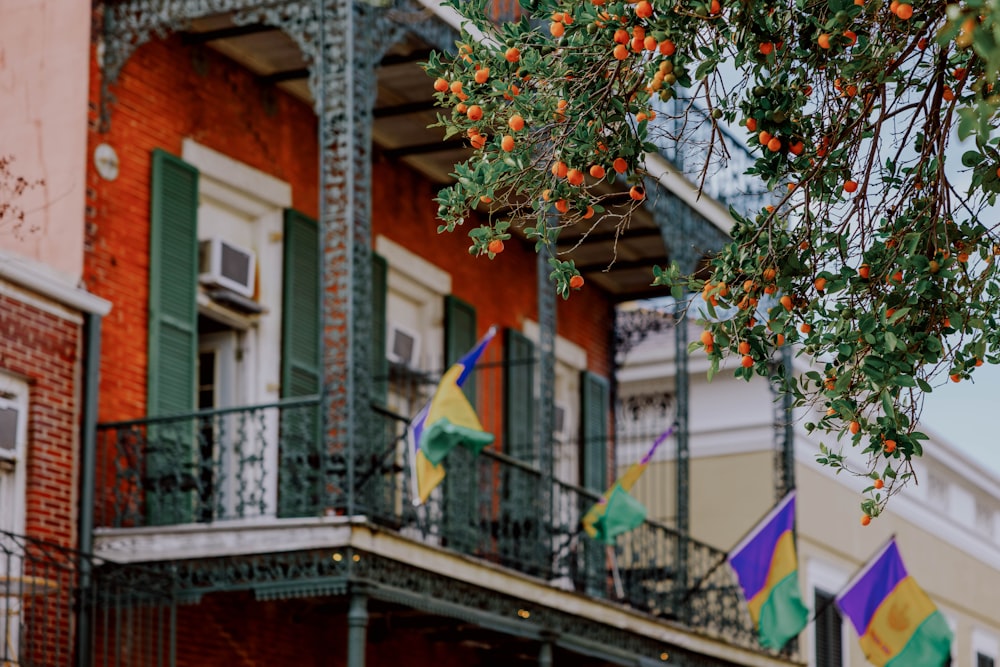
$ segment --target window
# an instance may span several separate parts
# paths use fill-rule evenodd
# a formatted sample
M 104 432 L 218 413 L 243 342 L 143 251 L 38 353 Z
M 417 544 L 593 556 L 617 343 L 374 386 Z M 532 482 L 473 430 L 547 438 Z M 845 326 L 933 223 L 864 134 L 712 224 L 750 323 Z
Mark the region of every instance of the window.
M 10 376 L 0 374 L 0 509 L 0 531 L 23 534 L 25 517 L 26 470 L 24 462 L 27 450 L 28 390 L 25 383 Z
M 828 593 L 819 589 L 815 589 L 814 601 L 815 627 L 814 657 L 816 667 L 842 667 L 843 663 L 842 628 L 842 617 L 836 605 L 834 594 Z
M 972 654 L 975 658 L 974 667 L 995 667 L 997 659 L 998 653 L 1000 653 L 1000 642 L 996 636 L 977 627 L 972 628 Z
M 157 149 L 153 154 L 151 183 L 147 415 L 160 416 L 253 405 L 319 393 L 319 305 L 320 285 L 318 228 L 314 221 L 290 209 L 291 191 L 287 184 L 186 139 L 182 159 Z M 235 489 L 249 485 L 257 500 L 241 504 L 240 514 L 276 512 L 279 428 L 277 411 L 263 416 L 267 438 L 248 438 L 237 413 L 159 423 L 148 431 L 145 480 L 148 519 L 154 524 L 206 521 L 235 515 Z M 205 261 L 208 247 L 219 249 L 217 266 Z M 232 253 L 237 251 L 243 255 L 240 266 L 232 266 Z

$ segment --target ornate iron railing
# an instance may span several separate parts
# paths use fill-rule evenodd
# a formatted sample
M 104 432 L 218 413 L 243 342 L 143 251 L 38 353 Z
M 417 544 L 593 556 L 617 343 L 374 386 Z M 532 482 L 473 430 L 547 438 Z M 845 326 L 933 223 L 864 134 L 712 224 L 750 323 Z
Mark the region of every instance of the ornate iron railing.
M 265 405 L 101 425 L 99 440 L 103 453 L 99 486 L 107 495 L 99 504 L 97 525 L 123 527 L 269 516 L 313 516 L 345 513 L 350 492 L 355 510 L 377 524 L 427 544 L 470 555 L 549 582 L 553 586 L 621 603 L 651 614 L 684 622 L 699 630 L 751 647 L 756 639 L 731 572 L 718 566 L 725 554 L 688 538 L 688 581 L 673 578 L 680 538 L 669 526 L 650 521 L 619 539 L 611 551 L 593 541 L 581 530 L 580 518 L 598 498 L 597 493 L 545 476 L 534 464 L 488 449 L 476 457 L 460 446 L 444 462 L 448 476 L 425 504 L 414 506 L 407 418 L 377 404 L 366 417 L 370 437 L 347 453 L 330 451 L 322 445 L 317 397 Z M 430 376 L 397 373 L 385 398 L 385 404 L 417 404 L 435 386 Z M 477 372 L 476 399 L 484 424 L 494 422 L 502 411 L 493 388 L 500 366 L 487 363 Z M 572 440 L 557 446 L 568 453 L 579 449 Z M 354 489 L 348 488 L 347 465 L 353 465 Z
M 43 540 L 0 531 L 0 664 L 4 667 L 65 667 L 72 664 L 113 665 L 124 667 L 171 667 L 173 663 L 174 602 L 172 585 L 161 576 L 138 567 L 115 565 Z M 74 662 L 74 657 L 82 653 L 90 658 Z

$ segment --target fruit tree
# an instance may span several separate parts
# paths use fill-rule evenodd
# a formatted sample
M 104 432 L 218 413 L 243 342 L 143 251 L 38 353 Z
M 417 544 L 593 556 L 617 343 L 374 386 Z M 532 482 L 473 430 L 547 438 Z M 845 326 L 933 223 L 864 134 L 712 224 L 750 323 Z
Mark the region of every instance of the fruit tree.
M 1000 103 L 1000 13 L 989 0 L 962 0 L 953 4 L 894 0 L 740 0 L 522 0 L 522 19 L 497 25 L 489 20 L 489 0 L 452 0 L 466 27 L 454 55 L 433 54 L 427 64 L 447 135 L 465 135 L 475 154 L 455 168 L 455 184 L 439 192 L 441 230 L 453 231 L 480 208 L 482 224 L 470 231 L 472 253 L 492 256 L 516 225 L 539 247 L 552 244 L 562 229 L 611 218 L 626 235 L 627 220 L 645 202 L 646 154 L 698 131 L 703 138 L 701 182 L 729 153 L 727 127 L 754 153 L 750 173 L 774 194 L 770 204 L 748 212 L 734 209 L 730 242 L 696 275 L 684 275 L 677 266 L 658 267 L 651 277 L 668 295 L 702 294 L 707 308 L 706 334 L 691 347 L 704 349 L 716 369 L 723 356 L 734 355 L 737 376 L 765 375 L 776 348 L 788 343 L 811 359 L 811 368 L 790 387 L 799 405 L 814 405 L 816 418 L 807 425 L 862 451 L 872 483 L 861 505 L 866 516 L 875 516 L 913 474 L 911 460 L 923 453 L 916 421 L 925 394 L 950 381 L 966 381 L 983 362 L 1000 363 L 1000 288 L 995 259 L 1000 253 L 996 213 L 989 213 L 1000 189 L 1000 155 L 993 129 Z M 573 262 L 557 256 L 551 260 L 555 288 L 564 298 L 583 284 Z M 822 463 L 847 467 L 841 446 L 824 448 Z

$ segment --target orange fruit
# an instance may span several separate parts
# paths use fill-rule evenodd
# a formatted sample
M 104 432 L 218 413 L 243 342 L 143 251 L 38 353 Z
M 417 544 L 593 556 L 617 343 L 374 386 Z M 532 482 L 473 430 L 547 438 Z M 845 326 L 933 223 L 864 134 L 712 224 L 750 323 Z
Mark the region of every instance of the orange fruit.
M 843 35 L 849 39 L 849 46 L 855 45 L 857 41 L 857 37 L 856 33 L 850 30 L 845 30 Z
M 555 204 L 555 208 L 561 213 L 566 213 L 569 208 L 569 203 L 564 199 L 559 199 Z
M 642 201 L 645 197 L 644 189 L 640 186 L 637 185 L 630 188 L 629 193 L 630 198 L 636 201 Z
M 640 0 L 635 7 L 635 13 L 638 18 L 648 18 L 652 16 L 653 10 L 651 3 L 647 0 Z
M 757 123 L 756 119 L 751 117 L 752 118 L 747 118 L 745 124 L 748 131 L 753 132 L 757 130 Z
M 913 15 L 913 9 L 912 5 L 906 4 L 900 4 L 897 8 L 896 12 L 896 16 L 902 20 L 909 20 Z
M 710 346 L 714 344 L 714 336 L 711 331 L 705 330 L 701 333 L 700 339 L 703 344 L 707 346 Z
M 510 129 L 514 131 L 519 131 L 523 128 L 525 123 L 523 118 L 520 114 L 515 114 L 511 116 L 508 122 Z
M 447 92 L 449 89 L 449 85 L 448 81 L 442 78 L 437 78 L 434 83 L 434 89 L 438 92 Z
M 789 147 L 789 151 L 793 154 L 797 156 L 802 155 L 805 147 L 803 141 L 796 141 L 798 142 L 791 143 Z
M 780 139 L 776 137 L 772 137 L 767 144 L 767 149 L 773 152 L 778 152 L 781 148 L 781 143 Z
M 594 178 L 599 179 L 605 178 L 606 171 L 604 167 L 600 165 L 592 165 L 589 170 L 590 175 Z
M 571 185 L 578 186 L 582 184 L 584 180 L 584 176 L 583 172 L 577 169 L 569 169 L 567 173 L 567 180 Z
M 468 108 L 466 104 L 462 103 L 460 103 L 455 107 L 455 111 L 460 114 L 464 114 L 466 113 Z
M 570 278 L 569 283 L 570 288 L 577 289 L 581 288 L 584 284 L 584 278 L 580 275 L 575 275 Z
M 811 332 L 812 328 L 811 324 L 807 322 L 803 322 L 800 326 L 800 331 L 805 334 L 807 334 Z
M 658 44 L 654 36 L 646 36 L 643 41 L 643 45 L 645 50 L 652 51 L 656 50 Z
M 558 161 L 553 164 L 551 171 L 553 175 L 559 178 L 563 178 L 567 175 L 568 171 L 568 167 L 563 161 Z
M 457 94 L 462 93 L 463 85 L 461 81 L 455 81 L 450 84 L 450 89 L 452 93 Z
M 780 347 L 781 345 L 782 347 L 785 341 L 785 338 L 783 334 L 779 333 L 776 337 L 776 345 Z
M 479 121 L 483 116 L 483 112 L 482 108 L 478 105 L 472 105 L 467 108 L 466 114 L 469 119 L 473 121 Z
M 487 139 L 485 136 L 478 134 L 470 138 L 470 145 L 475 149 L 481 149 L 485 146 Z
M 745 341 L 741 341 L 738 347 L 739 353 L 745 355 L 749 355 L 750 351 L 750 346 L 749 342 Z
M 961 381 L 961 377 L 960 374 L 955 373 L 957 374 L 952 374 L 950 377 L 951 381 L 957 383 Z
M 710 6 L 710 13 L 714 15 L 721 13 L 721 5 L 719 0 L 712 0 Z
M 628 164 L 624 158 L 619 157 L 615 159 L 613 163 L 613 167 L 616 172 L 620 174 L 624 174 L 628 169 Z
M 858 186 L 857 182 L 853 180 L 849 180 L 844 183 L 843 190 L 848 193 L 853 193 L 857 190 Z
M 489 242 L 488 247 L 488 252 L 496 254 L 503 252 L 504 248 L 504 244 L 502 240 L 498 239 L 494 239 Z
M 776 269 L 772 268 L 768 268 L 763 271 L 762 277 L 765 282 L 772 282 L 776 277 Z
M 565 33 L 565 29 L 564 24 L 558 21 L 553 21 L 550 25 L 549 29 L 552 36 L 557 38 L 561 37 Z
M 617 44 L 627 44 L 631 39 L 628 32 L 623 29 L 617 29 L 613 36 L 613 41 Z
M 613 51 L 613 55 L 615 59 L 620 60 L 625 60 L 628 56 L 628 49 L 622 44 L 618 44 Z
M 475 81 L 480 84 L 484 84 L 488 80 L 490 72 L 489 68 L 482 68 L 477 70 L 474 76 Z
M 849 431 L 853 434 L 857 434 L 860 430 L 860 423 L 857 421 L 851 421 L 849 425 Z
M 950 86 L 945 85 L 942 91 L 942 97 L 944 100 L 949 102 L 955 100 L 955 93 L 950 87 Z
M 787 310 L 791 310 L 793 306 L 792 300 L 790 296 L 786 294 L 781 297 L 780 300 L 781 305 Z
M 773 43 L 769 42 L 764 42 L 759 44 L 758 51 L 763 55 L 768 55 L 772 52 L 774 47 Z
M 770 133 L 766 131 L 761 131 L 758 136 L 759 143 L 763 146 L 767 146 L 772 137 Z
M 884 481 L 881 479 L 878 479 L 874 480 L 873 485 L 875 489 L 882 489 L 884 486 Z
M 509 47 L 505 52 L 505 58 L 507 61 L 512 63 L 520 61 L 520 51 L 515 47 Z
M 588 219 L 592 218 L 595 212 L 592 206 L 588 205 L 585 213 L 581 216 L 583 220 L 584 219 Z
M 667 39 L 661 42 L 659 46 L 660 54 L 668 57 L 672 55 L 676 52 L 676 46 L 671 40 Z
M 644 42 L 644 37 L 634 37 L 630 42 L 630 46 L 632 50 L 637 53 L 641 52 L 645 49 Z
M 863 264 L 858 270 L 858 274 L 860 278 L 866 280 L 870 278 L 870 268 L 867 264 Z
M 754 361 L 752 356 L 748 355 L 744 355 L 741 360 L 741 366 L 745 368 L 749 368 L 754 365 Z
M 821 33 L 817 39 L 818 46 L 823 49 L 829 49 L 831 46 L 830 39 L 830 35 L 826 33 Z
M 871 517 L 866 514 L 861 517 L 861 525 L 864 526 L 868 526 L 871 522 Z
M 509 152 L 513 150 L 515 146 L 515 141 L 511 135 L 505 135 L 501 141 L 501 147 L 505 152 Z
M 814 282 L 814 286 L 816 290 L 820 292 L 824 291 L 827 281 L 826 277 L 817 277 Z

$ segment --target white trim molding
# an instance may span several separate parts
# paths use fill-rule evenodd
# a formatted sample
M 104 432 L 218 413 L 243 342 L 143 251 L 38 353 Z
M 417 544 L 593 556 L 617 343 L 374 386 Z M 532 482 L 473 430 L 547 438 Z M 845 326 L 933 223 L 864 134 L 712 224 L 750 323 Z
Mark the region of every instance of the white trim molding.
M 73 286 L 53 270 L 43 264 L 0 249 L 0 278 L 77 311 L 103 316 L 110 312 L 112 306 L 111 302 L 92 294 L 84 289 Z

